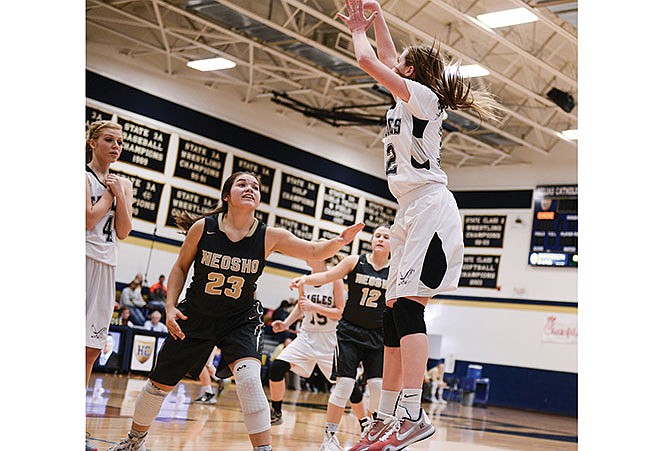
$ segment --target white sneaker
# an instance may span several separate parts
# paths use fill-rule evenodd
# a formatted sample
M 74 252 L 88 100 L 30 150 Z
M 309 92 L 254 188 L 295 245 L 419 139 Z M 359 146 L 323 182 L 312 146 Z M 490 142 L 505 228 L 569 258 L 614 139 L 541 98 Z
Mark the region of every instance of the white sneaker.
M 106 451 L 147 451 L 144 443 L 146 438 L 146 433 L 141 437 L 134 437 L 129 434 L 127 438 L 123 439 L 120 443 L 110 448 Z
M 213 393 L 209 393 L 205 392 L 198 398 L 194 400 L 194 403 L 205 404 L 216 404 L 217 400 L 216 395 Z
M 339 442 L 336 436 L 330 433 L 326 433 L 323 441 L 318 451 L 344 451 L 344 448 L 340 446 Z
M 435 433 L 435 429 L 425 411 L 421 409 L 419 417 L 415 422 L 408 418 L 403 418 L 398 421 L 389 429 L 385 433 L 380 439 L 369 447 L 367 451 L 376 451 L 401 450 L 414 443 L 426 439 Z

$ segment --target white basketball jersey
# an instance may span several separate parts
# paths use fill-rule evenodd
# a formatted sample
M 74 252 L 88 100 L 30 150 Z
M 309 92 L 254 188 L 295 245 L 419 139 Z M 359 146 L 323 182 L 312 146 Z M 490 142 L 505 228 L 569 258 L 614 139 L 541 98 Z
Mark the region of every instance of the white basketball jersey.
M 396 97 L 396 105 L 388 110 L 385 135 L 383 139 L 385 151 L 385 165 L 389 188 L 392 194 L 398 199 L 413 189 L 433 183 L 447 186 L 447 176 L 440 166 L 440 153 L 443 115 L 436 94 L 429 88 L 412 80 L 404 79 L 411 95 L 407 103 Z
M 86 256 L 92 259 L 109 265 L 116 266 L 117 262 L 117 250 L 116 233 L 114 223 L 114 207 L 112 207 L 92 229 L 86 231 Z M 106 189 L 105 185 L 97 179 L 94 173 L 87 169 L 86 174 L 88 180 L 91 198 L 91 203 L 94 204 L 102 197 Z
M 301 330 L 319 332 L 335 331 L 339 320 L 331 319 L 315 312 L 306 312 L 301 325 Z M 314 303 L 330 307 L 334 307 L 333 283 L 329 283 L 318 287 L 304 285 L 304 293 L 305 297 Z

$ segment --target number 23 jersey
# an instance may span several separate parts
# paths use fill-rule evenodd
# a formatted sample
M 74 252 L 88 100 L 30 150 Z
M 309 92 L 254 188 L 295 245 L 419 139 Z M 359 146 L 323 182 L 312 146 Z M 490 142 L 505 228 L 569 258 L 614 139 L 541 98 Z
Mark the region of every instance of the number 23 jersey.
M 231 241 L 219 227 L 217 215 L 205 216 L 205 223 L 194 260 L 194 273 L 185 296 L 188 303 L 199 313 L 214 317 L 230 316 L 248 311 L 254 303 L 254 293 L 256 282 L 262 273 L 265 263 L 265 239 L 266 225 L 260 221 L 256 223 L 255 229 L 242 239 L 236 242 Z
M 323 315 L 316 312 L 305 312 L 300 329 L 312 332 L 323 332 L 336 331 L 338 320 L 331 319 Z M 328 307 L 334 307 L 333 283 L 329 283 L 321 286 L 304 286 L 304 296 L 314 303 Z

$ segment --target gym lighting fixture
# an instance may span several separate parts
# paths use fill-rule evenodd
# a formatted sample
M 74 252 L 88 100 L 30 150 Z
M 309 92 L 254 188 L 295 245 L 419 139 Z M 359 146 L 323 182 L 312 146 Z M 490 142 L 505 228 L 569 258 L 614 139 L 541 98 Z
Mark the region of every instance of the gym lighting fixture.
M 219 57 L 214 58 L 197 60 L 187 62 L 187 66 L 200 71 L 210 71 L 226 69 L 234 68 L 236 65 L 236 63 L 227 59 Z
M 478 15 L 477 16 L 477 20 L 490 28 L 497 28 L 533 22 L 539 20 L 538 17 L 526 8 L 515 8 L 511 9 Z
M 487 69 L 477 64 L 470 65 L 464 65 L 459 67 L 459 71 L 462 76 L 466 78 L 471 78 L 485 76 L 489 75 L 491 73 Z
M 578 129 L 571 129 L 567 130 L 564 130 L 562 133 L 563 136 L 569 140 L 577 140 L 578 138 Z

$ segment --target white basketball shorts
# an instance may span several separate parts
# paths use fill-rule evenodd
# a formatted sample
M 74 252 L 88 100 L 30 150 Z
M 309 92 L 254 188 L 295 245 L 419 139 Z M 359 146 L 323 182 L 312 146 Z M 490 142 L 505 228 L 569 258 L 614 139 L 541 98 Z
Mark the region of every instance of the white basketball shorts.
M 428 297 L 457 289 L 462 266 L 464 250 L 461 219 L 454 196 L 444 185 L 430 184 L 416 189 L 399 199 L 399 208 L 390 235 L 391 258 L 386 295 L 387 300 L 413 296 Z
M 113 314 L 115 298 L 115 266 L 111 266 L 86 257 L 86 347 L 102 349 L 105 344 L 109 325 Z
M 302 377 L 309 378 L 314 370 L 314 366 L 318 365 L 321 371 L 327 379 L 331 379 L 334 352 L 337 342 L 336 331 L 322 332 L 305 331 L 301 330 L 296 338 L 278 355 L 277 359 L 283 360 L 292 364 L 292 371 Z

